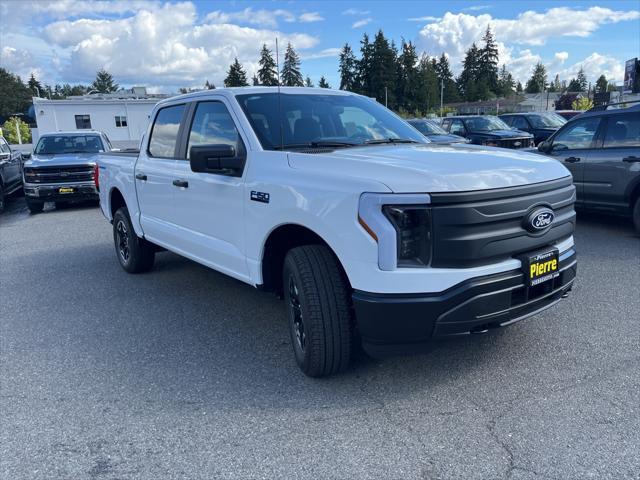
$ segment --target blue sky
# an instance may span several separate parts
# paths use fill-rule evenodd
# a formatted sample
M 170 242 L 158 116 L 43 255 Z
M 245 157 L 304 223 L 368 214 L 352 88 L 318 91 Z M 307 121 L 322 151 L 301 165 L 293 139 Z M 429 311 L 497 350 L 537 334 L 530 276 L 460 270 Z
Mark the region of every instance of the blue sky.
M 499 45 L 501 60 L 524 83 L 536 61 L 544 62 L 552 78 L 557 73 L 563 79 L 570 79 L 582 65 L 592 83 L 601 72 L 620 83 L 625 60 L 640 55 L 640 0 L 585 2 L 537 1 L 367 1 L 200 1 L 166 2 L 159 0 L 116 0 L 108 2 L 67 0 L 42 1 L 0 0 L 0 65 L 23 76 L 33 73 L 45 83 L 90 82 L 99 68 L 107 68 L 121 85 L 146 85 L 157 91 L 171 92 L 180 87 L 201 86 L 207 78 L 220 87 L 230 62 L 237 56 L 251 76 L 257 67 L 258 52 L 263 41 L 273 47 L 275 36 L 279 37 L 281 45 L 291 40 L 302 59 L 302 71 L 316 83 L 323 74 L 333 87 L 339 84 L 337 51 L 346 41 L 357 49 L 363 33 L 374 34 L 379 28 L 399 44 L 402 38 L 413 41 L 420 51 L 432 55 L 448 54 L 455 73 L 459 70 L 462 56 L 472 41 L 479 41 L 487 25 L 491 25 Z

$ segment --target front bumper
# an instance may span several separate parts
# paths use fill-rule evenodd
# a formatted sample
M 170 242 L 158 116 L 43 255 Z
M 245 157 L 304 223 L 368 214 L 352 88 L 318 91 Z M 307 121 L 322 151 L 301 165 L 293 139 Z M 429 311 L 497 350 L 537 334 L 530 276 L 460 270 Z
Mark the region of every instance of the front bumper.
M 51 184 L 43 184 L 25 183 L 24 188 L 25 196 L 32 201 L 71 201 L 94 200 L 98 200 L 99 196 L 94 183 L 73 183 Z M 65 189 L 73 189 L 72 193 L 61 193 L 60 188 Z
M 418 352 L 423 350 L 435 339 L 473 333 L 481 333 L 491 329 L 508 325 L 536 314 L 558 302 L 572 287 L 577 271 L 576 254 L 574 248 L 562 253 L 560 260 L 560 274 L 557 278 L 533 287 L 525 286 L 524 274 L 520 269 L 471 279 L 442 292 L 425 294 L 382 294 L 357 291 L 353 292 L 353 302 L 359 331 L 365 351 L 373 356 L 380 356 Z

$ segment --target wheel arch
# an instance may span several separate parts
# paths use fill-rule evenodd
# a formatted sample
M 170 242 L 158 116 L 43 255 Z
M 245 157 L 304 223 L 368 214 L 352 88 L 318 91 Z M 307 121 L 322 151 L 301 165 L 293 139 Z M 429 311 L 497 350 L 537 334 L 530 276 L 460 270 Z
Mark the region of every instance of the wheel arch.
M 122 207 L 127 207 L 125 199 L 121 191 L 116 187 L 112 187 L 109 193 L 109 211 L 112 221 L 114 216 L 114 215 L 117 210 Z
M 284 262 L 287 252 L 293 248 L 305 245 L 323 245 L 327 247 L 334 256 L 348 281 L 348 276 L 342 263 L 334 248 L 319 234 L 310 228 L 300 224 L 294 223 L 281 224 L 273 228 L 266 237 L 262 249 L 260 267 L 262 275 L 262 289 L 280 294 L 282 291 L 282 273 Z

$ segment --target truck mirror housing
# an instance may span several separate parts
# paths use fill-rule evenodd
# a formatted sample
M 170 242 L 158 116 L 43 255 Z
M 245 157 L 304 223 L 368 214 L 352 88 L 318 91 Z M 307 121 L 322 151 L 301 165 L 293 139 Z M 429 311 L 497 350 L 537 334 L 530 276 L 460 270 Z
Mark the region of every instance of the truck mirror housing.
M 241 157 L 236 154 L 236 147 L 226 144 L 206 144 L 204 145 L 196 145 L 192 146 L 189 152 L 190 156 L 190 164 L 192 172 L 218 174 L 234 176 L 241 176 L 245 162 L 244 156 Z

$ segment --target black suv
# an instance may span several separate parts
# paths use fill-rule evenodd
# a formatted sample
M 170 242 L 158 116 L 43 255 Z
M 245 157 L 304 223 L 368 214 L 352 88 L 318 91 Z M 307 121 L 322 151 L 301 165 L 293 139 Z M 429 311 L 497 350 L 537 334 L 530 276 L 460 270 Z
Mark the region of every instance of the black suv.
M 547 140 L 539 144 L 538 151 L 561 161 L 571 171 L 576 189 L 577 199 L 576 208 L 587 209 L 632 216 L 636 231 L 640 232 L 640 104 L 627 108 L 612 108 L 604 110 L 591 110 L 568 122 Z
M 536 145 L 545 140 L 566 123 L 568 121 L 556 113 L 550 112 L 534 112 L 530 113 L 513 113 L 500 115 L 499 118 L 512 128 L 531 133 L 534 137 L 534 141 Z
M 533 147 L 533 136 L 524 131 L 514 130 L 496 116 L 454 116 L 444 118 L 442 124 L 443 129 L 449 133 L 465 137 L 473 144 L 515 149 Z

